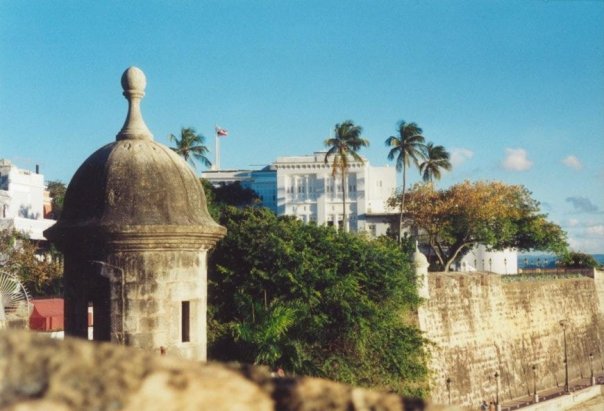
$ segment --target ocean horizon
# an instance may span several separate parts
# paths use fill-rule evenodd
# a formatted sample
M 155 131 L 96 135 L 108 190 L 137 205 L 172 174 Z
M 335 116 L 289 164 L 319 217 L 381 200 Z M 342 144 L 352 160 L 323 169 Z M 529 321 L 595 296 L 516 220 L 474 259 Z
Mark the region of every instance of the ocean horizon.
M 530 254 L 518 254 L 517 265 L 518 263 L 518 268 L 535 268 L 539 267 L 544 268 L 555 268 L 558 260 L 557 256 L 553 254 Z M 604 265 L 604 254 L 591 254 L 600 265 Z

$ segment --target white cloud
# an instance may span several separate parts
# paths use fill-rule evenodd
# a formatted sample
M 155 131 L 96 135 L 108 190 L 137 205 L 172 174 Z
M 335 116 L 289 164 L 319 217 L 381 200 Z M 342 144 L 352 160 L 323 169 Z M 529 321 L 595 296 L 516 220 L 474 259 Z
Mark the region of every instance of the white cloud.
M 601 240 L 585 238 L 573 238 L 571 235 L 568 240 L 570 248 L 575 251 L 578 251 L 591 254 L 600 254 L 604 253 L 604 249 Z
M 604 237 L 604 225 L 595 225 L 586 228 L 586 233 L 590 236 L 599 236 Z
M 502 165 L 506 170 L 515 171 L 524 171 L 528 170 L 533 166 L 533 162 L 528 159 L 526 150 L 521 148 L 516 149 L 508 148 L 506 150 L 506 158 L 502 161 Z
M 567 224 L 571 227 L 576 227 L 579 223 L 580 222 L 576 219 L 572 218 L 570 219 L 569 220 L 569 224 Z
M 562 163 L 568 167 L 576 170 L 580 170 L 583 166 L 581 162 L 577 157 L 573 155 L 569 155 L 562 160 Z
M 576 226 L 568 228 L 567 232 L 570 247 L 574 250 L 589 253 L 604 253 L 604 223 L 592 221 L 583 223 L 579 222 Z
M 451 151 L 451 158 L 450 160 L 453 167 L 460 165 L 467 160 L 471 159 L 474 155 L 474 152 L 466 148 L 453 148 Z

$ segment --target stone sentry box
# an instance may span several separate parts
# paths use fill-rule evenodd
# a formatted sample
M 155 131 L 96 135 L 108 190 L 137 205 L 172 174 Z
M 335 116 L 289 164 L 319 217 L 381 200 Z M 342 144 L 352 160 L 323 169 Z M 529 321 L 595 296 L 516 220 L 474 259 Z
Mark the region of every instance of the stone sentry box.
M 196 360 L 206 360 L 207 252 L 226 233 L 226 229 L 215 222 L 208 213 L 206 201 L 201 183 L 187 163 L 167 147 L 154 141 L 141 115 L 140 106 L 146 84 L 144 73 L 134 66 L 124 72 L 121 81 L 129 106 L 127 118 L 115 141 L 97 150 L 78 169 L 67 188 L 62 216 L 54 226 L 45 231 L 45 236 L 64 253 L 64 267 L 65 333 L 69 335 L 87 338 L 87 307 L 92 304 L 94 320 L 93 339 L 125 344 Z

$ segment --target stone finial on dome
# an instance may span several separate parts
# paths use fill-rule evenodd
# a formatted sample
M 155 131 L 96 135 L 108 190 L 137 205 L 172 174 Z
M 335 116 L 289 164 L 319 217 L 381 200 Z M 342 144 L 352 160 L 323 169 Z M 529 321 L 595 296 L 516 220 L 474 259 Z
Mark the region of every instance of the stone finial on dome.
M 132 66 L 127 69 L 123 74 L 121 78 L 121 83 L 123 90 L 123 94 L 128 101 L 129 105 L 127 117 L 123 126 L 116 138 L 117 140 L 132 139 L 136 139 L 153 140 L 153 136 L 143 120 L 140 108 L 140 102 L 145 95 L 146 81 L 145 74 L 139 68 Z

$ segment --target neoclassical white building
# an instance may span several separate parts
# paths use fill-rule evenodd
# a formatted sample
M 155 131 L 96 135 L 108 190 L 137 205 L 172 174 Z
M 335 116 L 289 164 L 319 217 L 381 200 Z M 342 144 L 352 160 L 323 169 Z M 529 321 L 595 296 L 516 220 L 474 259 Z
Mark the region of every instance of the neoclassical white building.
M 44 182 L 44 176 L 38 172 L 18 168 L 7 159 L 0 159 L 0 229 L 14 229 L 28 235 L 33 240 L 45 240 L 42 232 L 56 222 L 45 217 L 45 204 L 50 205 L 50 200 Z
M 261 170 L 213 170 L 204 172 L 201 176 L 216 186 L 237 181 L 245 187 L 251 188 L 259 194 L 263 205 L 273 210 L 279 215 L 292 215 L 304 222 L 339 227 L 345 225 L 352 231 L 364 231 L 376 236 L 385 234 L 396 212 L 387 208 L 386 202 L 396 191 L 396 176 L 394 167 L 372 167 L 367 160 L 350 162 L 346 180 L 346 221 L 343 220 L 343 192 L 340 174 L 332 175 L 331 163 L 325 164 L 325 152 L 316 152 L 311 155 L 277 157 L 276 161 Z

